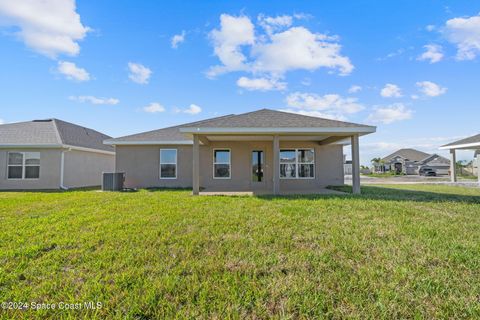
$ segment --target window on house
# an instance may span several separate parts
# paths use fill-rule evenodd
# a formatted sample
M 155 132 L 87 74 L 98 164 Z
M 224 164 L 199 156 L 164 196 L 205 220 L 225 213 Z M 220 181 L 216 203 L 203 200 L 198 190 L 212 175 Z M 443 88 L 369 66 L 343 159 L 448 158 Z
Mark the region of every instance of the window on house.
M 231 163 L 230 150 L 228 149 L 216 149 L 218 150 L 214 150 L 213 169 L 214 178 L 219 179 L 229 179 L 231 176 Z
M 40 170 L 40 152 L 9 152 L 8 155 L 8 164 L 7 162 L 8 171 L 7 173 L 8 179 L 38 179 Z
M 163 179 L 176 179 L 177 177 L 177 150 L 175 149 L 160 149 L 160 178 Z
M 281 149 L 280 152 L 280 177 L 286 179 L 305 179 L 314 178 L 314 149 Z

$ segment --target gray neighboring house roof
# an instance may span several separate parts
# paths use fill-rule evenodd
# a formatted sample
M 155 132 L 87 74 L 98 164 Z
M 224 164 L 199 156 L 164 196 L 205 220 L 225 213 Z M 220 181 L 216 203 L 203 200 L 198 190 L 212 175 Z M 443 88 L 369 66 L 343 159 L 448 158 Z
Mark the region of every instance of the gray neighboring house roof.
M 409 148 L 404 148 L 406 149 L 401 149 L 387 156 L 382 159 L 384 162 L 388 162 L 394 158 L 398 156 L 403 157 L 401 158 L 407 159 L 411 161 L 421 161 L 430 156 L 432 156 L 429 154 L 424 152 Z
M 110 144 L 115 144 L 121 142 L 125 144 L 135 144 L 135 142 L 149 143 L 168 142 L 182 142 L 190 145 L 193 139 L 185 133 L 200 132 L 202 128 L 223 128 L 227 129 L 258 128 L 272 129 L 279 128 L 292 128 L 303 129 L 330 128 L 334 129 L 343 128 L 347 131 L 352 130 L 360 130 L 366 133 L 374 132 L 376 127 L 359 124 L 308 116 L 285 112 L 266 109 L 235 115 L 233 114 L 180 125 L 152 131 L 106 140 L 105 143 Z
M 441 145 L 440 149 L 445 149 L 464 148 L 480 146 L 480 134 L 478 134 L 473 136 L 462 139 L 442 146 Z
M 74 147 L 92 149 L 103 151 L 114 152 L 114 147 L 103 144 L 103 140 L 111 138 L 111 137 L 97 131 L 57 119 L 47 119 L 43 120 L 35 120 L 26 122 L 12 123 L 0 125 L 0 147 L 22 146 L 29 147 Z

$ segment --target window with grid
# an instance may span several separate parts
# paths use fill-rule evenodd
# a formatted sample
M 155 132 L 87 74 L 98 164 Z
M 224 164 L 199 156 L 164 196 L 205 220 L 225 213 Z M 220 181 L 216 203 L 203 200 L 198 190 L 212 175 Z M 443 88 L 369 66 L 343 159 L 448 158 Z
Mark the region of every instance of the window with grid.
M 310 179 L 315 177 L 314 168 L 314 149 L 281 149 L 280 152 L 280 178 L 287 179 Z
M 8 152 L 7 175 L 8 179 L 38 179 L 40 171 L 40 152 Z

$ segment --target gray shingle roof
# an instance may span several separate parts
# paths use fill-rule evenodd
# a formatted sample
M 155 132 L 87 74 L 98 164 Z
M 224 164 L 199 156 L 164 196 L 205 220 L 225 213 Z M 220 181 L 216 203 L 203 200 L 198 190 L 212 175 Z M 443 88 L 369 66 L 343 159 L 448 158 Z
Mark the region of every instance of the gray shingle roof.
M 302 115 L 286 112 L 277 111 L 266 109 L 262 109 L 257 111 L 234 115 L 233 114 L 180 125 L 146 132 L 107 140 L 110 143 L 121 142 L 150 141 L 191 141 L 191 138 L 180 132 L 180 128 L 205 128 L 209 127 L 224 128 L 315 128 L 325 128 L 334 127 L 357 128 L 359 127 L 372 128 L 374 127 L 364 125 L 327 119 Z
M 192 141 L 192 139 L 187 136 L 183 133 L 181 133 L 179 129 L 186 126 L 196 126 L 206 121 L 234 116 L 232 115 L 227 115 L 216 118 L 198 121 L 190 123 L 169 127 L 136 134 L 121 137 L 112 139 L 108 139 L 109 142 L 124 141 L 132 142 L 139 141 Z
M 480 134 L 479 134 L 459 140 L 445 145 L 441 147 L 445 147 L 458 145 L 476 143 L 480 143 Z
M 431 155 L 429 154 L 424 152 L 409 148 L 404 148 L 406 149 L 401 149 L 383 158 L 382 160 L 386 162 L 390 161 L 392 159 L 397 156 L 400 156 L 406 159 L 413 161 L 419 161 L 423 160 L 429 156 Z
M 370 126 L 359 124 L 327 119 L 286 112 L 264 109 L 260 110 L 221 118 L 206 120 L 199 124 L 191 125 L 183 125 L 183 127 L 207 127 L 230 128 L 235 128 L 239 127 L 248 128 L 308 128 L 351 127 L 368 127 Z
M 106 151 L 114 151 L 114 147 L 103 144 L 103 140 L 111 138 L 111 137 L 97 131 L 57 119 L 46 119 L 44 120 L 38 120 L 0 125 L 0 145 L 67 145 L 94 149 Z

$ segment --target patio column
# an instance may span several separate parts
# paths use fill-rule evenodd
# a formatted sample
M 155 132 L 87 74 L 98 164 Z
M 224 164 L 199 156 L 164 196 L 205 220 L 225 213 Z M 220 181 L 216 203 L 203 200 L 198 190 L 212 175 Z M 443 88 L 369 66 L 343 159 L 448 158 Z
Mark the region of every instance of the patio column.
M 479 171 L 480 163 L 480 152 L 478 153 L 477 154 L 476 159 L 477 171 L 477 175 L 479 186 L 480 184 L 480 169 Z M 473 169 L 472 170 L 473 172 Z
M 278 135 L 274 135 L 273 140 L 273 163 L 274 161 L 273 170 L 273 194 L 277 195 L 280 191 L 279 181 L 280 181 L 279 177 L 280 171 L 280 157 L 279 153 L 280 151 L 279 140 L 279 136 Z
M 351 136 L 351 143 L 352 165 L 352 192 L 355 194 L 360 194 L 360 171 L 359 150 L 359 138 L 358 134 L 356 135 Z
M 457 181 L 456 166 L 456 150 L 454 149 L 450 149 L 450 174 L 451 182 L 455 182 Z
M 199 193 L 199 174 L 200 168 L 199 163 L 200 159 L 199 152 L 199 139 L 198 135 L 194 134 L 193 137 L 193 166 L 192 175 L 193 173 L 192 180 L 193 189 L 192 191 L 193 195 L 198 195 Z

